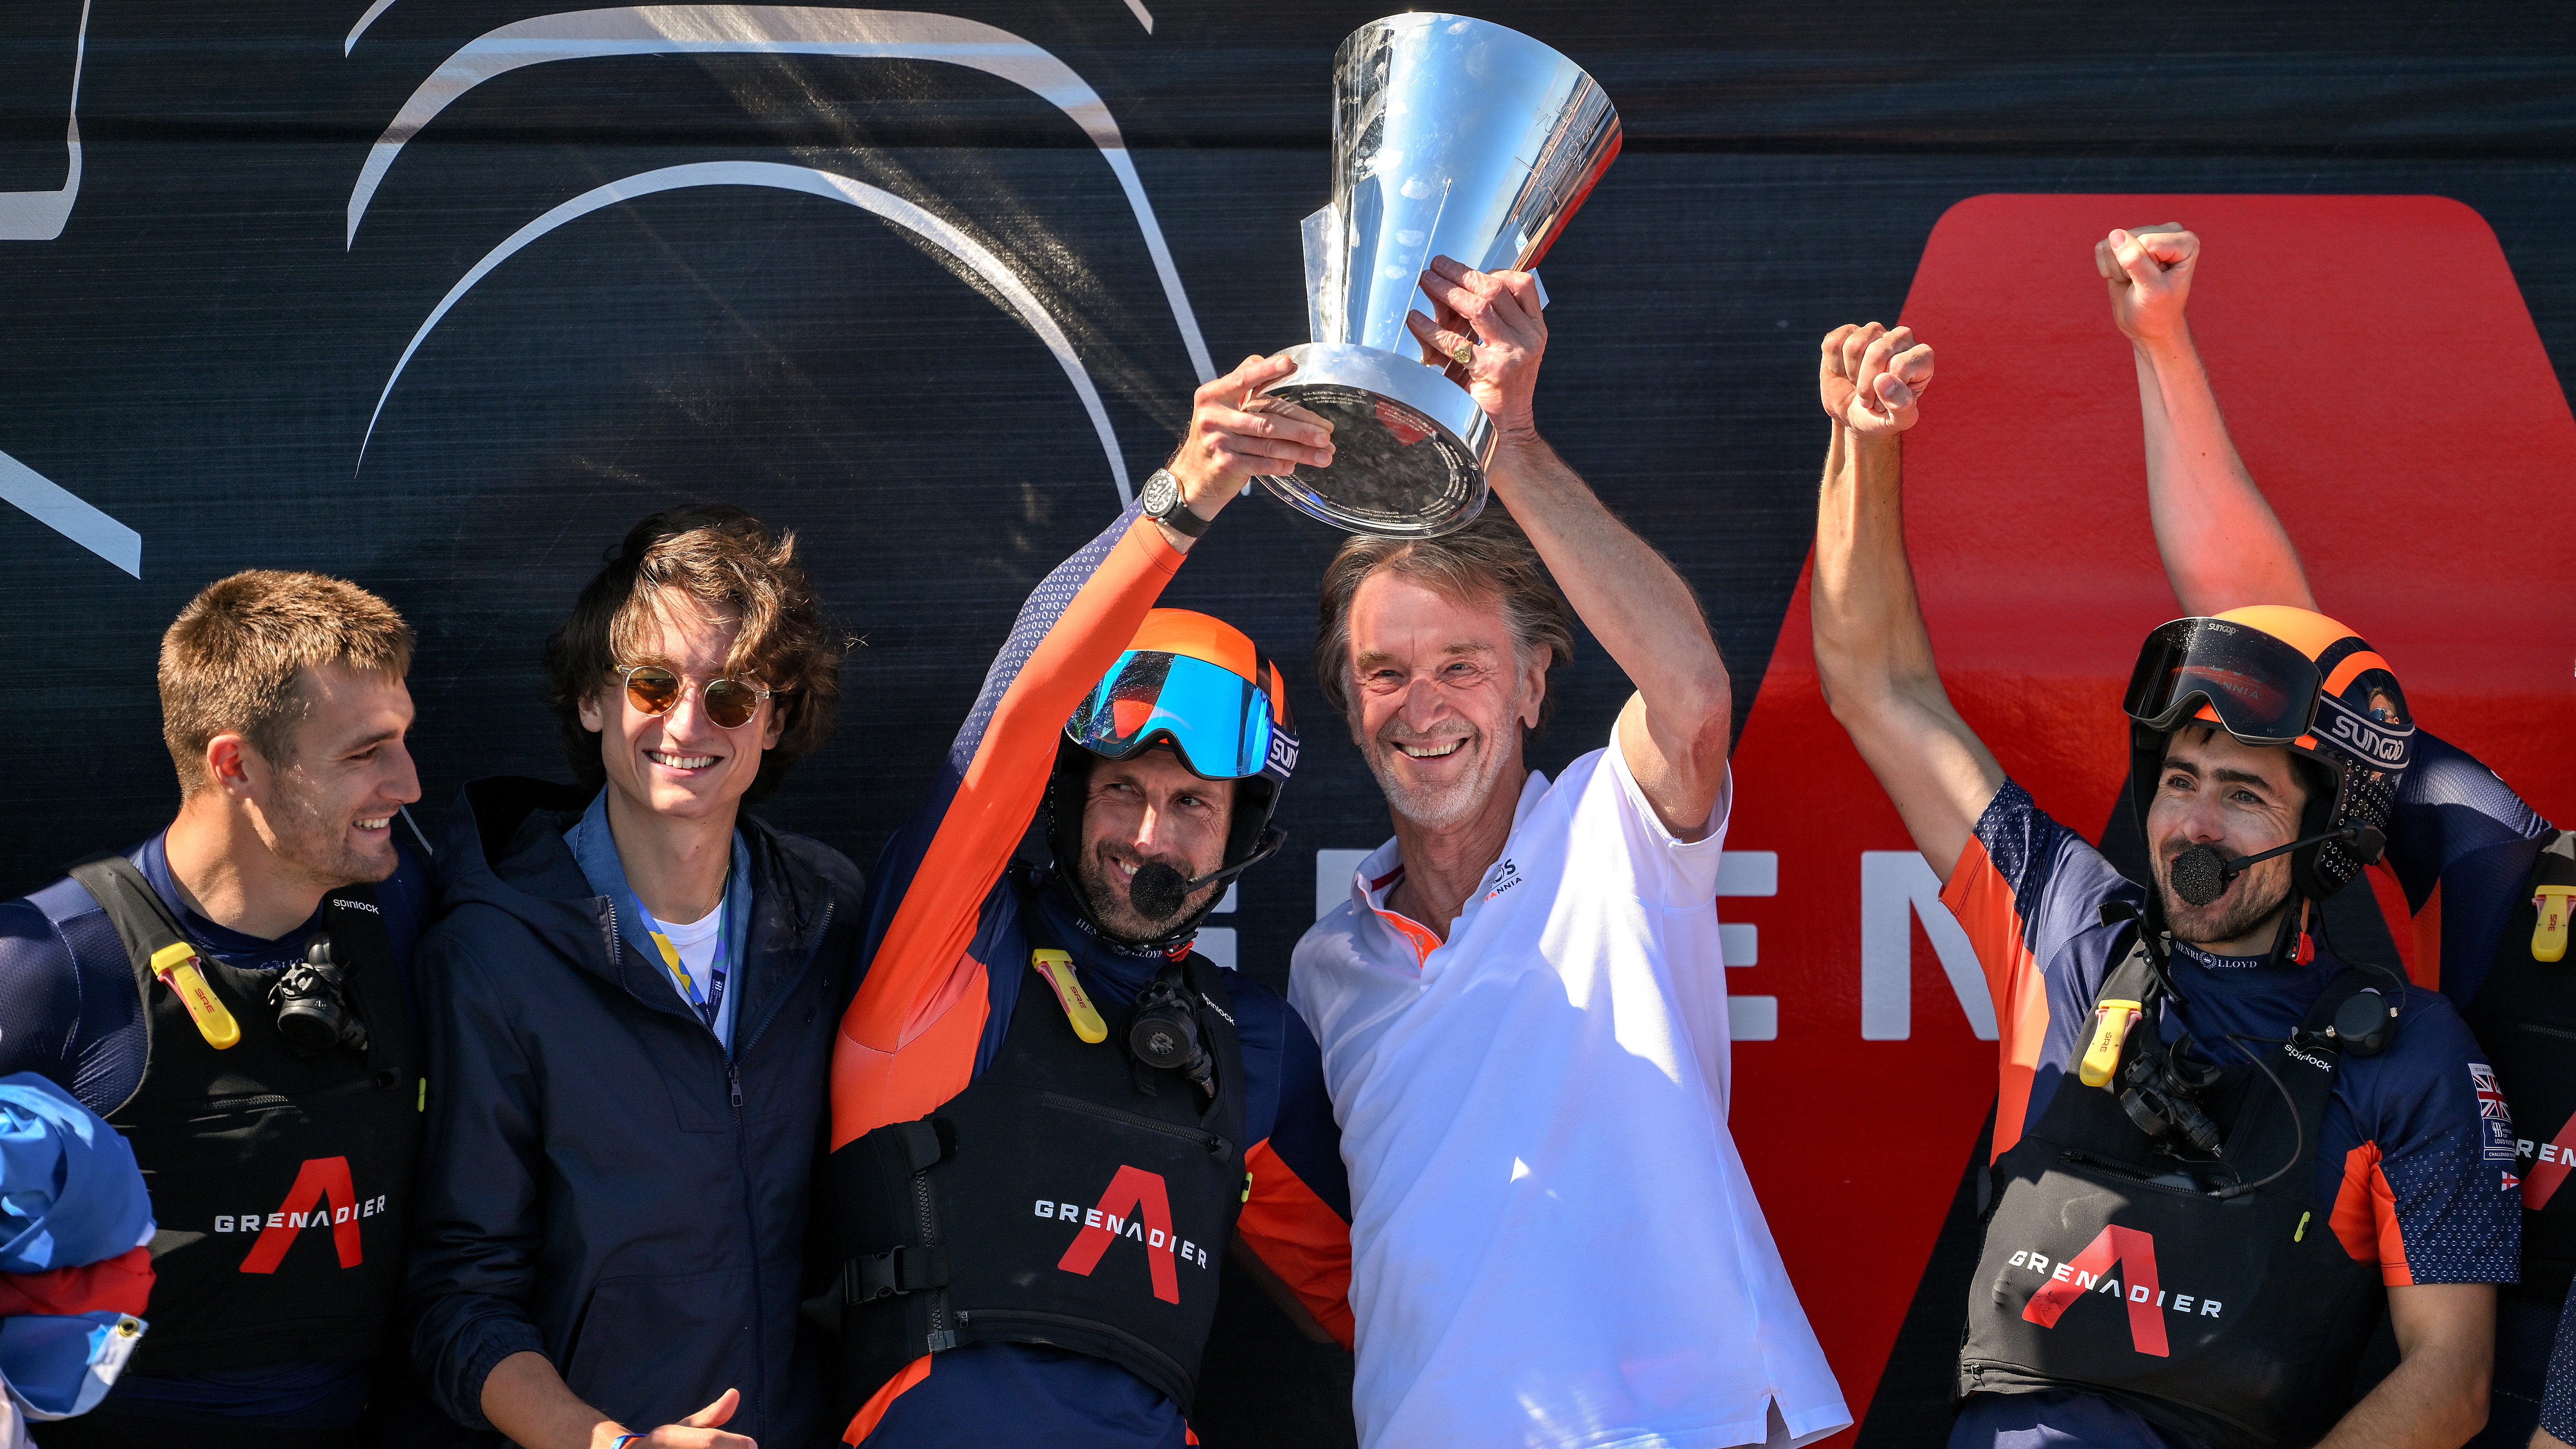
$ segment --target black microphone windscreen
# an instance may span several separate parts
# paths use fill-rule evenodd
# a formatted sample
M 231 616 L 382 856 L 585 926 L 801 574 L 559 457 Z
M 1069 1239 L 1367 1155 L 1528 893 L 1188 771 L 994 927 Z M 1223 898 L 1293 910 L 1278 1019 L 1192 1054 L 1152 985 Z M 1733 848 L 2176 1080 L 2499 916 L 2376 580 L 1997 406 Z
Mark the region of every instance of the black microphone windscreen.
M 1189 881 L 1170 866 L 1157 862 L 1148 862 L 1140 867 L 1130 883 L 1130 903 L 1137 912 L 1148 920 L 1159 921 L 1167 919 L 1179 911 L 1187 898 Z
M 2175 894 L 2191 906 L 2205 906 L 2217 900 L 2225 891 L 2228 879 L 2225 857 L 2207 845 L 2196 845 L 2181 853 L 2169 866 L 2168 879 Z

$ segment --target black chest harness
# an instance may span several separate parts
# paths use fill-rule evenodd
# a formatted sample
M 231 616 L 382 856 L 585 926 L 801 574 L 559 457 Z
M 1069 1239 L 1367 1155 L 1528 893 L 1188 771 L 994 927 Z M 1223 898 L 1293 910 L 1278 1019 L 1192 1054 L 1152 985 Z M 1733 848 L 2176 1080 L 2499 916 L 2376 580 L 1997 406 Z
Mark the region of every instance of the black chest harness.
M 2488 1054 L 2499 1090 L 2522 1134 L 2515 1144 L 2524 1197 L 2522 1281 L 2504 1293 L 2554 1308 L 2563 1301 L 2576 1270 L 2576 1191 L 2565 1184 L 2576 1163 L 2576 960 L 2569 959 L 2569 912 L 2576 907 L 2576 832 L 2562 831 L 2542 850 L 2518 910 L 2506 928 L 2490 973 L 2463 1015 Z
M 2334 977 L 2289 1043 L 2247 1042 L 2233 1066 L 2201 1066 L 2161 1039 L 2159 1006 L 2173 988 L 2140 939 L 2101 989 L 2090 1050 L 2056 1091 L 2039 1120 L 1993 1167 L 1997 1190 L 1971 1295 L 1960 1369 L 1960 1393 L 2080 1390 L 2128 1406 L 2152 1422 L 2225 1449 L 2274 1449 L 2318 1440 L 2349 1406 L 2358 1361 L 2378 1321 L 2384 1294 L 2377 1262 L 2355 1262 L 2329 1226 L 2332 1204 L 2317 1201 L 2315 1157 L 2342 1052 L 2379 1049 L 2395 1026 L 2380 976 L 2350 967 Z
M 326 933 L 365 1043 L 299 1053 L 279 1032 L 270 978 L 196 955 L 144 876 L 121 856 L 76 865 L 70 872 L 113 921 L 131 962 L 148 1032 L 147 1062 L 140 1086 L 106 1118 L 130 1142 L 149 1189 L 156 1225 L 148 1336 L 136 1352 L 136 1373 L 167 1374 L 299 1360 L 349 1361 L 374 1357 L 402 1285 L 404 1234 L 423 1091 L 413 1037 L 381 911 L 363 886 L 327 896 Z M 229 1018 L 239 1038 L 218 1049 L 181 992 L 209 994 L 220 1013 L 197 1001 L 203 1020 Z M 155 955 L 194 962 L 166 979 L 154 971 Z
M 826 1165 L 827 1225 L 843 1268 L 831 1288 L 805 1311 L 839 1335 L 837 1377 L 843 1414 L 850 1414 L 918 1357 L 980 1341 L 1061 1346 L 1122 1365 L 1188 1411 L 1217 1293 L 1221 1261 L 1245 1195 L 1243 1060 L 1218 966 L 1195 954 L 1167 966 L 1137 1006 L 1169 1013 L 1174 998 L 1190 1002 L 1216 1090 L 1204 1094 L 1186 1067 L 1150 1067 L 1129 1049 L 1125 1027 L 1086 1041 L 1100 1024 L 1077 990 L 1063 1005 L 1042 976 L 1024 980 L 998 1053 L 983 1074 L 927 1118 L 881 1126 L 833 1152 Z M 1037 958 L 1064 958 L 1035 940 Z M 1036 931 L 1036 910 L 1021 916 Z

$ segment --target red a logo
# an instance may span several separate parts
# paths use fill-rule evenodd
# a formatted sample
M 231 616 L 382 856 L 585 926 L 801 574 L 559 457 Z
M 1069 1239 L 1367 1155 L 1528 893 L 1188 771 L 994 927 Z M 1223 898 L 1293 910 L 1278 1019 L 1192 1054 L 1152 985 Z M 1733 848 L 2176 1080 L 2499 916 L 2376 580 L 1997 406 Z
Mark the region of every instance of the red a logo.
M 1089 1276 L 1109 1246 L 1120 1237 L 1138 1240 L 1146 1248 L 1155 1298 L 1170 1303 L 1179 1303 L 1175 1243 L 1164 1177 L 1123 1164 L 1057 1266 L 1062 1270 Z
M 362 1263 L 359 1205 L 345 1156 L 305 1160 L 278 1213 L 273 1213 L 240 1267 L 242 1273 L 272 1274 L 304 1228 L 329 1223 L 339 1263 L 344 1270 Z
M 2170 1356 L 2160 1299 L 2161 1295 L 2151 1234 L 2114 1225 L 2106 1227 L 2075 1259 L 2062 1265 L 2066 1277 L 2053 1277 L 2031 1298 L 2022 1315 L 2026 1320 L 2052 1329 L 2068 1306 L 2085 1294 L 2108 1291 L 2126 1301 L 2134 1350 L 2156 1356 Z

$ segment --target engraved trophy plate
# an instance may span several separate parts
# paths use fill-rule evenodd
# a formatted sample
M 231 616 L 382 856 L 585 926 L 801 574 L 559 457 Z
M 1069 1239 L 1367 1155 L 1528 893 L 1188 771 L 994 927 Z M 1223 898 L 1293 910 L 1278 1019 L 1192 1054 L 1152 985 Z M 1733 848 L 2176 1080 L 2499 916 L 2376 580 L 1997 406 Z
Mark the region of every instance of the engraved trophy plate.
M 1335 463 L 1261 481 L 1299 510 L 1350 531 L 1428 538 L 1464 526 L 1481 511 L 1488 493 L 1483 472 L 1495 446 L 1490 422 L 1463 388 L 1420 360 L 1421 346 L 1403 324 L 1407 311 L 1431 312 L 1417 285 L 1432 256 L 1444 254 L 1480 271 L 1530 269 L 1546 252 L 1620 148 L 1620 123 L 1606 96 L 1587 74 L 1550 47 L 1498 25 L 1452 14 L 1407 14 L 1371 22 L 1344 40 L 1335 59 L 1332 202 L 1302 224 L 1311 342 L 1289 350 L 1299 370 L 1267 390 L 1321 414 L 1334 425 Z

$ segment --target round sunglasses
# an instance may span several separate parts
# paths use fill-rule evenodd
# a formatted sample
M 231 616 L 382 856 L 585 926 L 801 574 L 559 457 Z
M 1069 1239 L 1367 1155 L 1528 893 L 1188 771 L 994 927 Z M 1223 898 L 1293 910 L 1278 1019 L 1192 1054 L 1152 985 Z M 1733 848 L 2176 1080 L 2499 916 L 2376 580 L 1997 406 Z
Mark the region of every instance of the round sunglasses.
M 730 729 L 748 724 L 773 692 L 741 681 L 721 678 L 703 682 L 698 693 L 704 714 L 718 726 Z M 646 716 L 661 716 L 676 707 L 684 693 L 684 677 L 662 665 L 630 666 L 617 671 L 623 679 L 626 698 L 635 709 Z

